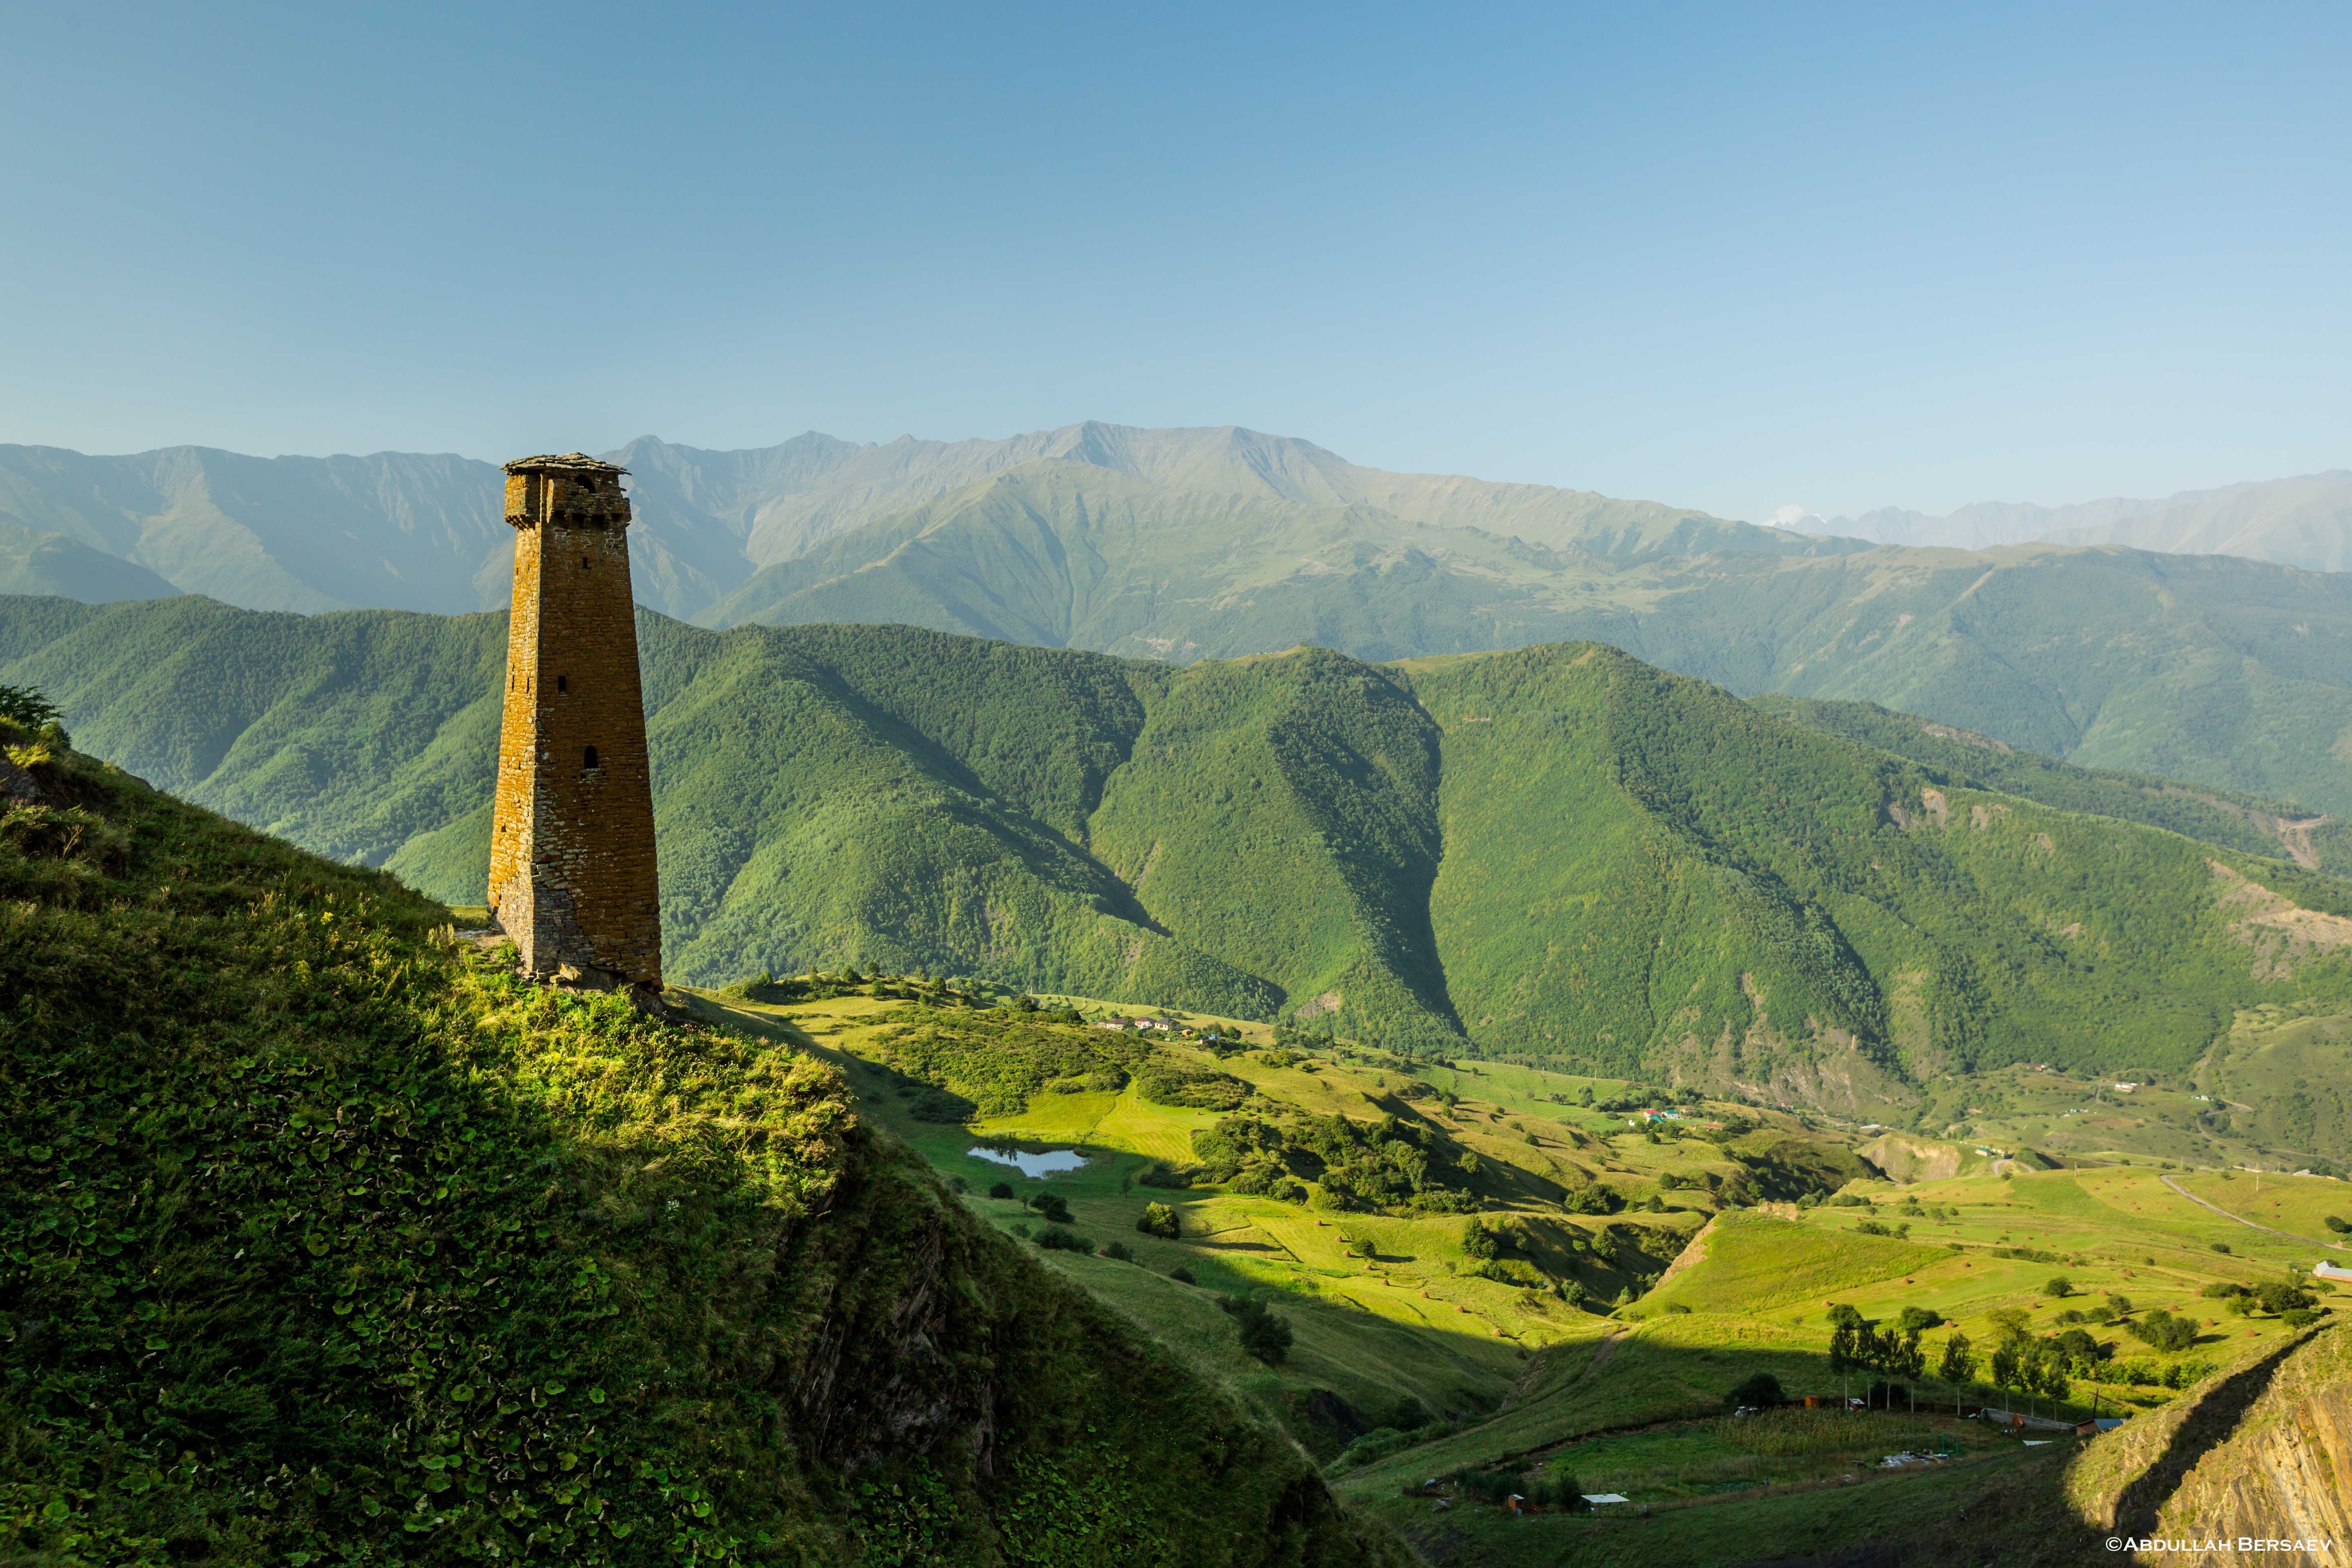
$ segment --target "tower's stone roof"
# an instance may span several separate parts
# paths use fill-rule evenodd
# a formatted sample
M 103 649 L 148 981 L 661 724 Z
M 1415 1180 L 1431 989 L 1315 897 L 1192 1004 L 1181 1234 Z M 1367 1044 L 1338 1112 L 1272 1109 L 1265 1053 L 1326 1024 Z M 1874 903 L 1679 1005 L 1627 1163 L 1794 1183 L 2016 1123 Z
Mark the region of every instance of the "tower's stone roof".
M 504 471 L 509 474 L 538 472 L 559 472 L 615 475 L 628 473 L 624 468 L 574 451 L 559 455 L 541 455 L 515 459 L 503 465 Z

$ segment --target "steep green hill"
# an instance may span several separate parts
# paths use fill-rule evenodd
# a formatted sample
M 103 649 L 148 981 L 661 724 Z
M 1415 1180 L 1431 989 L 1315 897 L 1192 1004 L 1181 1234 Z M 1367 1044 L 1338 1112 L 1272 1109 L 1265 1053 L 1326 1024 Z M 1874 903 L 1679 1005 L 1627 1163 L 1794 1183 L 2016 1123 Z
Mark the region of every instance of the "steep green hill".
M 649 1022 L 623 1005 L 522 986 L 488 954 L 436 933 L 445 912 L 380 874 L 330 865 L 155 793 L 122 774 L 11 731 L 47 797 L 0 814 L 0 1555 L 46 1565 L 555 1563 L 1349 1564 L 1403 1561 L 1384 1538 L 1349 1524 L 1297 1450 L 1266 1420 L 979 1222 L 901 1144 L 866 1127 L 833 1070 L 772 1040 Z
M 1319 650 L 1178 667 L 865 626 L 699 630 L 641 616 L 671 973 L 700 983 L 848 963 L 978 975 L 1023 987 L 1288 1020 L 1405 1047 L 1473 1051 L 1904 1117 L 1935 1075 L 2042 1060 L 2077 1069 L 2185 1071 L 2251 1007 L 2333 1016 L 2352 1002 L 2352 889 L 2278 858 L 1988 790 L 1588 644 L 1370 666 Z M 48 687 L 88 749 L 331 853 L 384 865 L 441 898 L 478 900 L 486 857 L 499 619 L 368 614 L 271 617 L 181 598 L 99 609 L 18 600 L 0 618 L 0 678 Z M 174 702 L 173 683 L 215 697 Z

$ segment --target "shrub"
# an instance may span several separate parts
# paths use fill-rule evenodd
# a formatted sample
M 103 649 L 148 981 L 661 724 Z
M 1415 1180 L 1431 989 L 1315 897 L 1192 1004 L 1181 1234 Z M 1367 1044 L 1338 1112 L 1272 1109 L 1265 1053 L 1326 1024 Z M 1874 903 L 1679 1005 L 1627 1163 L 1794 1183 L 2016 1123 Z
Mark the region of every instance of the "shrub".
M 1074 1222 L 1066 1199 L 1059 1194 L 1049 1192 L 1039 1192 L 1026 1200 L 1027 1205 L 1055 1225 L 1067 1225 Z
M 1089 1255 L 1094 1253 L 1095 1247 L 1092 1242 L 1060 1226 L 1055 1225 L 1048 1226 L 1036 1237 L 1036 1245 L 1046 1250 L 1066 1250 Z
M 2257 1288 L 2253 1295 L 2264 1310 L 2282 1315 L 2289 1311 L 2312 1309 L 2316 1306 L 2316 1299 L 2306 1291 L 2286 1283 L 2266 1283 Z
M 1196 1283 L 1195 1278 L 1185 1267 L 1179 1265 L 1169 1271 L 1168 1277 L 1172 1280 L 1189 1286 Z
M 1146 1205 L 1135 1226 L 1141 1233 L 1171 1240 L 1178 1238 L 1181 1234 L 1181 1221 L 1174 1208 L 1163 1203 L 1152 1202 Z
M 1014 1190 L 1009 1182 L 998 1181 L 991 1185 L 987 1195 L 992 1199 L 1009 1200 L 1014 1197 Z
M 1461 1245 L 1465 1255 L 1477 1259 L 1492 1259 L 1497 1256 L 1498 1247 L 1494 1234 L 1474 1219 L 1464 1226 Z
M 2289 1327 L 2299 1329 L 2306 1327 L 2318 1321 L 2322 1313 L 2315 1308 L 2290 1308 L 2280 1314 L 2283 1321 Z
M 1931 1310 L 1916 1306 L 1909 1306 L 1903 1309 L 1896 1321 L 1897 1331 L 1906 1333 L 1921 1332 L 1940 1326 L 1944 1321 L 1940 1314 Z
M 2211 1250 L 2223 1255 L 2230 1255 L 2231 1248 L 2228 1243 L 2216 1241 L 2209 1244 Z
M 2221 1300 L 2248 1294 L 2248 1288 L 2241 1284 L 2225 1281 L 2215 1281 L 2206 1285 L 2200 1293 L 2204 1299 Z
M 1244 1351 L 1269 1365 L 1281 1364 L 1293 1341 L 1293 1331 L 1287 1321 L 1251 1298 L 1220 1297 L 1218 1305 L 1234 1319 Z
M 1613 1188 L 1597 1182 L 1589 1184 L 1570 1193 L 1563 1200 L 1563 1206 L 1570 1213 L 1591 1215 L 1606 1215 L 1617 1213 L 1623 1205 L 1622 1200 Z
M 1124 1262 L 1134 1262 L 1133 1249 L 1122 1241 L 1113 1240 L 1105 1244 L 1100 1249 L 1100 1256 Z
M 2159 1351 L 2176 1352 L 2189 1348 L 2197 1339 L 2198 1327 L 2194 1320 L 2173 1315 L 2160 1308 L 2146 1313 L 2127 1324 L 2128 1331 L 2144 1342 Z
M 2047 1296 L 2062 1299 L 2074 1295 L 2074 1288 L 2070 1279 L 2063 1275 L 2051 1277 L 2042 1287 L 2042 1293 Z
M 2329 1231 L 2340 1234 L 2352 1232 L 2352 1221 L 2348 1221 L 2343 1216 L 2332 1215 L 2325 1216 L 2323 1223 Z
M 1153 1160 L 1136 1178 L 1139 1184 L 1146 1186 L 1162 1189 L 1185 1189 L 1192 1185 L 1192 1176 L 1190 1171 L 1178 1168 L 1164 1160 Z
M 1767 1409 L 1785 1403 L 1785 1396 L 1776 1376 L 1769 1372 L 1757 1372 L 1737 1385 L 1725 1395 L 1724 1403 L 1730 1407 L 1750 1406 Z

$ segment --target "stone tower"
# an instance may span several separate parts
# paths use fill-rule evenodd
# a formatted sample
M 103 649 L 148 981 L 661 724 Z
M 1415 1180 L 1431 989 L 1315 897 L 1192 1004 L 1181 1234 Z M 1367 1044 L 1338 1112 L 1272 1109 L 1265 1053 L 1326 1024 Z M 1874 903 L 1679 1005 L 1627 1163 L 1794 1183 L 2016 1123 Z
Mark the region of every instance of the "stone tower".
M 517 943 L 524 973 L 599 989 L 626 987 L 648 1008 L 659 1010 L 661 942 L 655 835 L 626 535 L 632 510 L 620 484 L 625 469 L 576 453 L 523 458 L 506 464 L 505 521 L 516 530 L 516 552 L 488 892 L 492 920 Z

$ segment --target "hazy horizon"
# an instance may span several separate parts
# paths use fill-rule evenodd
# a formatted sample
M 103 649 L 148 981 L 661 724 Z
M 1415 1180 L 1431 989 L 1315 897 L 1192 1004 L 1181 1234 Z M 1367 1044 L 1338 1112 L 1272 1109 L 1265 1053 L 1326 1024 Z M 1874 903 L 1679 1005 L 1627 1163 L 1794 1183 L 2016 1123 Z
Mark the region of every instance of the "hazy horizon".
M 1439 18 L 1409 8 L 1149 14 L 902 8 L 814 16 L 728 5 L 658 19 L 617 6 L 578 11 L 559 37 L 527 12 L 145 12 L 109 24 L 53 5 L 16 19 L 0 121 L 21 153 L 0 180 L 16 220 L 0 267 L 0 439 L 111 453 L 186 443 L 253 452 L 607 450 L 650 430 L 729 450 L 815 428 L 852 441 L 986 438 L 1092 419 L 1145 427 L 1236 425 L 1307 438 L 1361 463 L 1581 489 L 1748 519 L 2164 495 L 2346 467 L 2352 305 L 2341 285 L 2351 108 L 2337 90 L 2352 16 L 2315 5 L 2233 19 L 2188 8 L 1921 16 L 1848 8 L 1582 15 L 1511 7 Z

